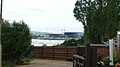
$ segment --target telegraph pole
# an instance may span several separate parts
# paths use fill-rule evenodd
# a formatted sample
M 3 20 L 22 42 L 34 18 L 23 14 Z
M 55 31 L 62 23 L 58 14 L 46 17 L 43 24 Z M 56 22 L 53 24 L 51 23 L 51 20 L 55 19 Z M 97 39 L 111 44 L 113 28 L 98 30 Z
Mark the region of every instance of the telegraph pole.
M 2 67 L 2 51 L 1 38 L 1 29 L 3 20 L 2 19 L 2 12 L 3 0 L 1 0 L 0 11 L 0 67 Z

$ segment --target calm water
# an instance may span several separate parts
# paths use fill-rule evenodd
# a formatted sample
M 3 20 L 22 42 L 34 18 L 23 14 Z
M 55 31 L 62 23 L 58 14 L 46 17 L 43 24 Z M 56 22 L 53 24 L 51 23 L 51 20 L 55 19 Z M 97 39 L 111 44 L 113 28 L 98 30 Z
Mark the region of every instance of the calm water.
M 48 45 L 46 46 L 51 46 L 63 43 L 65 40 L 42 40 L 36 39 L 32 39 L 32 45 L 37 46 L 42 46 L 44 44 Z

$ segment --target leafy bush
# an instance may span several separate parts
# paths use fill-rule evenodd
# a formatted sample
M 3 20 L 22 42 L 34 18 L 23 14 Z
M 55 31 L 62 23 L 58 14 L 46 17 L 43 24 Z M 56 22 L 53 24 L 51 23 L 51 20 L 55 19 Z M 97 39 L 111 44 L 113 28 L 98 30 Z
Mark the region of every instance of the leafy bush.
M 29 56 L 28 58 L 32 60 L 36 58 L 36 53 L 33 51 L 32 51 Z
M 74 39 L 68 39 L 70 40 L 66 40 L 60 45 L 69 46 L 78 46 L 83 45 L 83 39 L 76 40 Z
M 2 67 L 15 67 L 15 64 L 10 61 L 2 61 Z
M 109 56 L 106 57 L 102 56 L 98 58 L 98 61 L 100 61 L 104 62 L 105 65 L 109 65 L 109 64 L 111 61 L 109 58 Z M 118 58 L 114 57 L 113 60 L 114 66 L 117 62 L 118 64 L 119 59 L 118 61 Z M 110 66 L 110 67 L 111 67 L 112 66 Z
M 26 58 L 29 54 L 31 50 L 30 51 L 31 42 L 31 38 L 32 38 L 28 25 L 27 27 L 27 23 L 26 25 L 23 21 L 18 22 L 14 21 L 13 23 L 9 23 L 9 21 L 5 20 L 3 22 L 2 28 L 2 32 L 1 30 L 2 34 L 1 36 L 2 36 L 1 42 L 2 40 L 2 57 L 3 61 L 9 61 L 13 63 L 19 62 L 17 61 L 24 62 L 24 63 L 26 62 L 22 60 L 21 57 L 22 56 L 26 56 Z
M 29 64 L 30 61 L 28 61 L 30 60 L 22 57 L 17 61 L 17 63 L 15 64 L 20 65 L 25 65 Z

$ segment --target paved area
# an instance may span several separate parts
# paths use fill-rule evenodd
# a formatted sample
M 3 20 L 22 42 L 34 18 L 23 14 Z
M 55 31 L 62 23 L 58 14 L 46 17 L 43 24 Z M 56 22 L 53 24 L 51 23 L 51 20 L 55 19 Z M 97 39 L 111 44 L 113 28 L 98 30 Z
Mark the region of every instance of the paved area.
M 31 61 L 29 65 L 25 65 L 15 66 L 18 67 L 72 67 L 72 62 L 66 61 L 61 61 L 53 60 L 49 60 L 37 59 L 33 59 L 35 60 Z

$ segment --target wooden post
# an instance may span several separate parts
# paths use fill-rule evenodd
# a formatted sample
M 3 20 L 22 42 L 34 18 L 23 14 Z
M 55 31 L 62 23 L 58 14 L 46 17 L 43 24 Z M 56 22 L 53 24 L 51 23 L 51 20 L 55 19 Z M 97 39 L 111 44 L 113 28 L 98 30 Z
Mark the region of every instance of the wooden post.
M 90 44 L 86 44 L 85 49 L 85 56 L 86 60 L 85 63 L 85 67 L 90 67 L 90 55 L 91 57 L 90 53 L 91 55 L 90 50 Z
M 91 48 L 92 50 L 92 56 L 91 54 L 92 60 L 92 67 L 97 67 L 97 48 L 93 47 Z
M 66 45 L 66 59 L 64 60 L 68 60 L 68 49 Z
M 54 55 L 55 57 L 54 52 L 55 54 L 54 49 L 54 45 L 53 47 L 53 53 L 52 51 L 53 55 L 53 61 L 54 59 Z
M 43 46 L 41 47 L 42 49 L 41 51 L 42 57 L 43 60 Z

